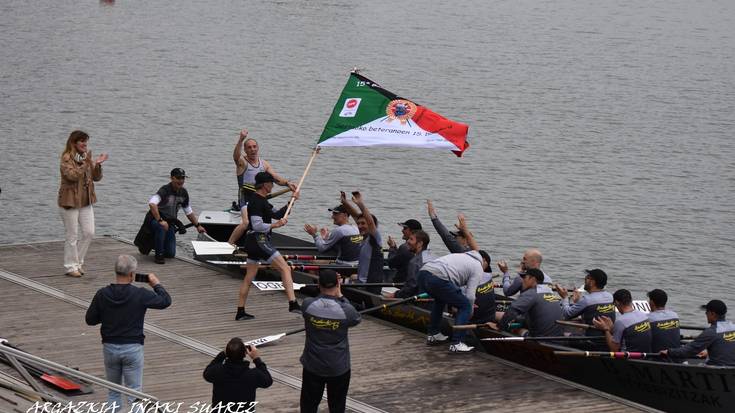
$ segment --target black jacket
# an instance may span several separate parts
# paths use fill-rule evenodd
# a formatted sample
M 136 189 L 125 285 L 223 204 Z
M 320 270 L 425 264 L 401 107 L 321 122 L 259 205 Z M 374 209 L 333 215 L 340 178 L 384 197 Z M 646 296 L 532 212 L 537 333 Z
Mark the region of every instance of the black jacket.
M 152 291 L 129 284 L 111 284 L 98 290 L 94 297 L 86 314 L 86 324 L 91 325 L 101 324 L 100 330 L 103 343 L 126 344 L 136 343 L 143 344 L 145 337 L 143 331 L 144 318 L 147 308 L 164 309 L 171 305 L 171 298 L 161 284 L 156 285 Z
M 254 360 L 255 368 L 249 368 L 249 361 L 236 361 L 226 360 L 225 352 L 220 352 L 204 370 L 203 376 L 206 381 L 213 384 L 212 407 L 220 403 L 225 404 L 231 402 L 255 402 L 257 388 L 267 388 L 272 385 L 273 380 L 264 362 L 259 357 Z

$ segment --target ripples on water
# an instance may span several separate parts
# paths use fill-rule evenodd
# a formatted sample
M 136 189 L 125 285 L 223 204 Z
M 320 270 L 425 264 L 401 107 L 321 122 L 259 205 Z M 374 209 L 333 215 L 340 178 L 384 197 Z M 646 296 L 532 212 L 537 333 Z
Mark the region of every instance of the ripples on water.
M 145 212 L 147 197 L 168 180 L 171 167 L 183 166 L 192 177 L 187 183 L 196 210 L 225 208 L 233 198 L 235 181 L 230 156 L 239 128 L 246 126 L 261 143 L 262 153 L 282 174 L 297 180 L 352 66 L 364 68 L 364 74 L 397 93 L 470 125 L 472 147 L 461 160 L 443 152 L 402 149 L 326 149 L 317 159 L 284 233 L 301 236 L 303 222 L 329 224 L 326 208 L 335 204 L 339 190 L 361 189 L 383 224 L 384 235 L 400 236 L 396 222 L 415 216 L 427 224 L 424 200 L 432 197 L 441 217 L 448 225 L 459 211 L 465 212 L 480 242 L 498 259 L 517 261 L 527 246 L 542 248 L 546 272 L 565 283 L 580 282 L 583 268 L 602 267 L 611 277 L 610 289 L 629 287 L 640 300 L 654 286 L 669 290 L 671 304 L 689 323 L 705 321 L 696 306 L 712 298 L 723 298 L 735 309 L 728 265 L 734 251 L 735 149 L 731 139 L 735 121 L 734 4 L 727 1 L 654 3 L 553 1 L 479 1 L 399 7 L 395 2 L 375 1 L 368 6 L 335 0 L 330 2 L 179 1 L 174 4 L 127 1 L 108 6 L 67 1 L 48 3 L 11 1 L 0 4 L 0 133 L 0 180 L 3 223 L 0 244 L 63 238 L 55 201 L 59 178 L 57 159 L 70 130 L 81 127 L 92 135 L 91 149 L 109 152 L 96 210 L 98 234 L 134 235 Z

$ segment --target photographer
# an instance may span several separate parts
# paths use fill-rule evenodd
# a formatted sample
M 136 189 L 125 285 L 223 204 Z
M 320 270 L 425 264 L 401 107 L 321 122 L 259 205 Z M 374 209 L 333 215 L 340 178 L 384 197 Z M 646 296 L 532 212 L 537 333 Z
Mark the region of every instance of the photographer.
M 213 412 L 217 412 L 219 407 L 221 411 L 226 411 L 227 403 L 252 403 L 256 401 L 256 388 L 269 388 L 274 383 L 265 363 L 261 360 L 258 350 L 253 346 L 244 344 L 240 338 L 236 337 L 229 341 L 224 351 L 219 353 L 204 370 L 203 376 L 206 381 L 213 384 L 212 406 Z M 249 363 L 245 358 L 245 354 L 255 363 L 255 368 L 250 368 Z
M 102 337 L 104 362 L 107 380 L 142 392 L 144 332 L 143 328 L 145 313 L 148 308 L 163 309 L 171 306 L 171 298 L 159 281 L 155 274 L 136 274 L 137 262 L 135 258 L 129 255 L 120 255 L 115 264 L 116 277 L 115 282 L 97 291 L 86 313 L 86 323 L 91 326 L 101 324 L 100 332 Z M 108 401 L 122 407 L 121 393 L 109 389 Z M 154 291 L 132 285 L 133 280 L 140 282 L 147 282 Z M 135 398 L 130 396 L 128 401 L 131 406 Z

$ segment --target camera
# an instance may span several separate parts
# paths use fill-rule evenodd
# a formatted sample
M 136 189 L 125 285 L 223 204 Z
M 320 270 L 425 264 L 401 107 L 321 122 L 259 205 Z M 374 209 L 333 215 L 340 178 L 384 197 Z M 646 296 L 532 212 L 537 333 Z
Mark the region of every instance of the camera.
M 247 352 L 252 352 L 254 348 L 252 345 L 245 345 L 246 351 Z
M 360 194 L 360 192 L 358 191 L 353 191 L 352 194 L 354 196 L 359 196 Z
M 141 282 L 148 283 L 149 281 L 149 274 L 147 273 L 135 273 L 135 276 L 134 281 L 137 282 Z

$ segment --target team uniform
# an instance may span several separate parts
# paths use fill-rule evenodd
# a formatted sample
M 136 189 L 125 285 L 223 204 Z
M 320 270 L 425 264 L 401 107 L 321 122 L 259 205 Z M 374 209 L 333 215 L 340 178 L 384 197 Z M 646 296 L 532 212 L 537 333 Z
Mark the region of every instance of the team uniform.
M 345 224 L 335 227 L 324 240 L 318 232 L 313 235 L 313 238 L 318 251 L 322 253 L 331 249 L 336 249 L 337 253 L 337 258 L 335 263 L 340 264 L 357 265 L 359 261 L 360 250 L 363 237 L 354 225 Z
M 613 303 L 613 295 L 606 291 L 596 291 L 582 296 L 578 302 L 570 304 L 569 297 L 562 300 L 562 315 L 564 319 L 571 319 L 579 316 L 585 324 L 592 325 L 592 320 L 597 317 L 605 316 L 610 318 L 614 322 L 616 318 L 615 307 Z M 596 329 L 588 328 L 585 334 L 588 336 L 601 336 L 605 333 Z
M 651 323 L 649 322 L 647 314 L 635 310 L 617 316 L 613 326 L 612 335 L 613 341 L 620 344 L 620 351 L 639 352 L 652 352 L 652 342 Z
M 678 314 L 671 310 L 664 309 L 650 312 L 648 317 L 652 330 L 652 352 L 658 352 L 665 349 L 679 347 L 681 338 L 680 335 L 680 324 Z
M 530 336 L 561 336 L 563 333 L 561 326 L 555 322 L 561 318 L 561 308 L 559 304 L 561 298 L 554 293 L 549 285 L 541 284 L 534 288 L 530 288 L 524 291 L 511 303 L 510 307 L 505 313 L 499 324 L 501 329 L 507 330 L 512 322 L 521 316 L 524 317 Z
M 254 192 L 247 205 L 247 211 L 249 222 L 247 231 L 244 237 L 244 247 L 248 257 L 247 259 L 248 263 L 255 263 L 259 261 L 264 261 L 270 264 L 280 254 L 271 243 L 271 223 L 274 218 L 277 220 L 284 216 L 287 208 L 287 205 L 277 210 L 263 197 Z
M 683 358 L 692 357 L 706 349 L 708 352 L 708 358 L 706 364 L 710 365 L 729 366 L 735 366 L 735 323 L 724 320 L 718 320 L 712 324 L 706 329 L 693 341 L 686 345 L 675 348 L 668 349 L 668 355 L 673 358 Z
M 300 361 L 303 366 L 303 372 L 300 404 L 302 412 L 317 412 L 326 384 L 327 388 L 329 411 L 340 412 L 345 411 L 346 398 L 349 386 L 351 372 L 348 328 L 360 324 L 361 316 L 346 298 L 321 295 L 315 298 L 305 298 L 302 307 L 302 314 L 305 322 L 306 336 L 304 348 Z
M 494 284 L 492 280 L 492 274 L 488 272 L 483 274 L 479 284 L 476 289 L 475 300 L 475 308 L 472 316 L 469 321 L 470 324 L 480 324 L 488 322 L 495 322 L 496 305 L 494 288 Z
M 420 254 L 414 255 L 408 264 L 406 278 L 403 286 L 395 294 L 395 298 L 407 298 L 416 295 L 420 292 L 417 277 L 419 270 L 424 264 L 436 259 L 428 250 L 423 250 Z
M 239 192 L 238 201 L 240 209 L 247 207 L 248 203 L 255 191 L 255 175 L 261 172 L 265 172 L 264 161 L 259 158 L 257 167 L 252 165 L 245 158 L 245 169 L 243 173 L 237 176 Z
M 358 281 L 361 283 L 379 283 L 383 282 L 384 274 L 383 270 L 384 262 L 384 258 L 382 250 L 382 238 L 379 231 L 379 227 L 376 226 L 375 234 L 368 234 L 364 235 L 360 248 L 358 262 Z M 366 290 L 376 294 L 380 294 L 381 287 L 370 287 Z

